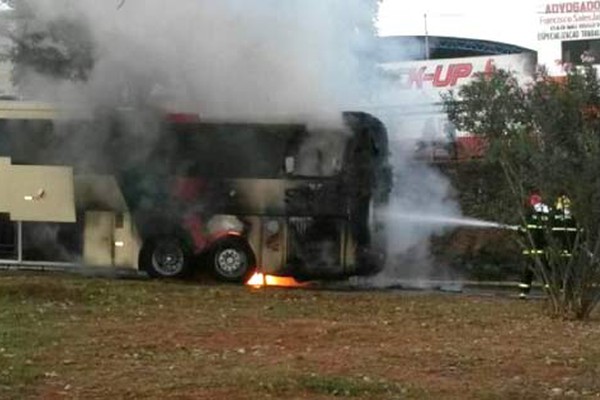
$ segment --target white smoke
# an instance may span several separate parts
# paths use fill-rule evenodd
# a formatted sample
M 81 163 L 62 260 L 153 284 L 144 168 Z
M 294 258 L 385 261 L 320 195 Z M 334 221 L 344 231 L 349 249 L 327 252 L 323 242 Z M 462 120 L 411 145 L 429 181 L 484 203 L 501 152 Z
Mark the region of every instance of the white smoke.
M 58 18 L 76 18 L 86 22 L 96 43 L 96 64 L 87 83 L 58 82 L 41 76 L 30 76 L 22 90 L 32 97 L 68 103 L 91 109 L 108 105 L 134 106 L 137 101 L 181 111 L 197 112 L 206 119 L 276 121 L 305 120 L 328 121 L 340 115 L 340 111 L 361 109 L 375 114 L 387 124 L 391 142 L 401 144 L 392 148 L 392 162 L 396 171 L 394 197 L 389 211 L 429 213 L 453 216 L 460 214 L 455 203 L 449 200 L 450 188 L 445 178 L 425 165 L 412 163 L 411 141 L 407 146 L 405 138 L 420 137 L 421 133 L 403 123 L 403 115 L 389 118 L 389 107 L 399 109 L 413 101 L 376 74 L 375 24 L 378 2 L 370 0 L 179 0 L 172 2 L 157 0 L 127 0 L 120 9 L 116 0 L 29 0 L 37 19 L 49 21 Z M 410 225 L 390 218 L 387 229 L 391 260 L 384 277 L 409 274 L 425 279 L 430 272 L 428 245 L 431 235 L 440 232 L 439 227 Z M 408 252 L 417 255 L 413 270 L 396 263 L 396 255 Z
M 394 170 L 394 186 L 393 193 L 389 206 L 379 211 L 386 220 L 386 231 L 388 243 L 388 255 L 386 268 L 373 280 L 372 284 L 384 286 L 394 284 L 399 280 L 418 287 L 427 287 L 432 279 L 455 279 L 454 273 L 432 256 L 431 242 L 432 236 L 445 234 L 457 226 L 447 221 L 460 220 L 461 211 L 455 198 L 453 189 L 447 177 L 433 167 L 422 161 L 414 161 L 414 140 L 392 142 L 395 155 L 392 159 Z
M 390 147 L 393 155 L 391 159 L 394 171 L 394 192 L 389 206 L 380 212 L 385 214 L 388 244 L 388 265 L 375 282 L 384 285 L 391 279 L 407 280 L 420 287 L 427 286 L 430 279 L 456 279 L 454 271 L 450 271 L 446 265 L 439 265 L 444 261 L 433 258 L 431 248 L 431 241 L 434 236 L 446 234 L 457 227 L 445 220 L 460 219 L 462 215 L 455 193 L 447 177 L 433 165 L 428 164 L 435 158 L 452 157 L 452 141 L 447 135 L 447 119 L 439 106 L 426 105 L 427 112 L 420 115 L 400 112 L 400 106 L 394 111 L 386 110 L 381 113 L 380 117 L 390 131 Z M 409 109 L 415 104 L 424 104 L 421 95 L 407 95 L 395 100 Z
M 120 9 L 113 1 L 76 0 L 30 0 L 37 18 L 43 20 L 74 17 L 87 23 L 97 44 L 97 62 L 90 79 L 85 85 L 40 85 L 39 81 L 34 83 L 32 95 L 65 98 L 71 95 L 74 100 L 92 105 L 126 103 L 132 91 L 140 92 L 141 85 L 147 101 L 162 103 L 173 109 L 200 113 L 204 118 L 249 119 L 286 119 L 310 116 L 337 115 L 339 110 L 350 108 L 364 96 L 367 82 L 356 78 L 364 75 L 357 53 L 367 48 L 374 37 L 374 20 L 376 16 L 376 0 L 260 0 L 182 0 L 167 2 L 162 0 L 126 1 Z

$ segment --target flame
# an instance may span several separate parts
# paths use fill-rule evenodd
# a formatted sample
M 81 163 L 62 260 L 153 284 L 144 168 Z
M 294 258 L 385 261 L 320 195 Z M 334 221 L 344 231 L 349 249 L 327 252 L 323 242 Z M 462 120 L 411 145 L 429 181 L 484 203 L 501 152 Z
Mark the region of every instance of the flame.
M 258 288 L 267 286 L 284 287 L 302 287 L 307 285 L 297 281 L 292 277 L 285 277 L 265 274 L 257 272 L 246 282 L 246 285 Z

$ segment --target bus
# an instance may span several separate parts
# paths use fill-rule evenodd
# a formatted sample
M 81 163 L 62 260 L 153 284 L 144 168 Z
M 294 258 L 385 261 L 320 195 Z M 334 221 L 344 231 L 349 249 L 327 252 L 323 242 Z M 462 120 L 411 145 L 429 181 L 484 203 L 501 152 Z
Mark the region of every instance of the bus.
M 247 123 L 224 121 L 203 121 L 187 114 L 133 114 L 129 112 L 102 114 L 80 119 L 53 114 L 51 108 L 5 104 L 0 106 L 0 193 L 12 193 L 7 200 L 0 195 L 0 263 L 24 265 L 82 265 L 95 267 L 136 269 L 156 278 L 185 278 L 203 269 L 223 281 L 244 282 L 255 272 L 301 279 L 332 279 L 377 273 L 385 264 L 384 227 L 374 211 L 386 203 L 391 189 L 388 142 L 385 126 L 374 116 L 360 112 L 344 112 L 339 126 L 319 129 L 303 123 Z

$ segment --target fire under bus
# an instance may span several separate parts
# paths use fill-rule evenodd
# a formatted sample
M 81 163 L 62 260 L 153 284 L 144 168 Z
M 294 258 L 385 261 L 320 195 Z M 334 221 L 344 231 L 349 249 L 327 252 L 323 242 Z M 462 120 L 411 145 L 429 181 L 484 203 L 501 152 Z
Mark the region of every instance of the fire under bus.
M 386 130 L 382 123 L 369 114 L 354 112 L 343 113 L 344 128 L 338 129 L 311 130 L 302 124 L 266 124 L 203 122 L 184 114 L 170 114 L 160 118 L 159 122 L 132 129 L 132 120 L 127 114 L 77 121 L 63 118 L 54 110 L 46 105 L 4 101 L 0 106 L 0 264 L 34 266 L 78 266 L 140 270 L 156 278 L 183 278 L 200 271 L 209 272 L 222 281 L 245 282 L 254 274 L 289 276 L 299 280 L 340 278 L 353 275 L 368 275 L 378 272 L 384 265 L 382 228 L 373 211 L 387 200 L 391 184 Z

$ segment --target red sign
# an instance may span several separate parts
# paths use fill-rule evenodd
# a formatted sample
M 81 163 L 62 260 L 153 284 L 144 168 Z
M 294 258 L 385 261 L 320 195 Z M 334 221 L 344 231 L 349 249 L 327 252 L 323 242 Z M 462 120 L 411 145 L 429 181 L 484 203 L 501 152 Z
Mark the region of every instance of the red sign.
M 404 89 L 418 89 L 440 91 L 452 89 L 465 84 L 474 79 L 477 74 L 491 74 L 495 68 L 499 68 L 514 71 L 519 79 L 531 75 L 535 61 L 527 54 L 517 54 L 488 57 L 476 57 L 453 59 L 418 61 L 401 62 L 384 64 L 380 66 L 383 74 L 393 82 L 395 88 Z
M 424 66 L 399 69 L 391 73 L 396 79 L 400 81 L 402 88 L 407 89 L 417 88 L 422 89 L 425 83 L 431 82 L 434 88 L 451 88 L 456 86 L 466 79 L 473 78 L 475 73 L 480 72 L 487 74 L 492 73 L 494 66 L 493 59 L 488 59 L 486 63 L 483 71 L 476 69 L 473 63 L 469 62 L 447 64 L 447 62 L 432 66 Z

